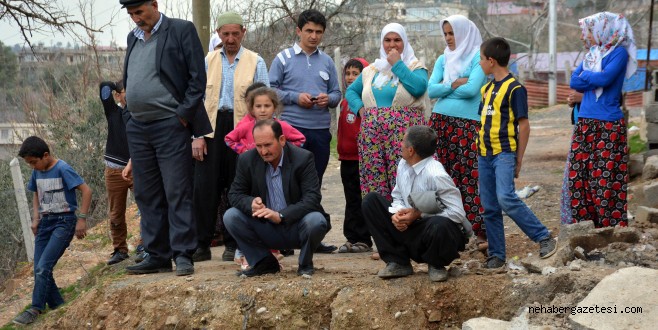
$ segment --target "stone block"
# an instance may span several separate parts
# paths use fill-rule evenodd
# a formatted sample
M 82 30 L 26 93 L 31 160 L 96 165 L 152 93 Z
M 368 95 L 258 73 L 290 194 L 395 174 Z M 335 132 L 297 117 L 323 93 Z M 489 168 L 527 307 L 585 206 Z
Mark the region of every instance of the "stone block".
M 640 239 L 640 234 L 636 228 L 624 227 L 614 227 L 614 233 L 612 239 L 615 242 L 631 243 L 632 244 L 638 243 Z
M 462 330 L 477 330 L 481 329 L 498 330 L 507 330 L 511 326 L 511 322 L 494 319 L 489 318 L 485 317 L 478 318 L 474 318 L 467 321 L 462 324 Z
M 658 121 L 658 104 L 655 100 L 651 100 L 651 103 L 644 103 L 647 104 L 651 104 L 647 106 L 645 106 L 645 117 L 646 121 L 650 123 L 652 122 L 657 123 Z M 646 102 L 646 97 L 645 100 Z
M 565 243 L 569 243 L 571 237 L 584 235 L 588 233 L 590 230 L 595 228 L 593 221 L 584 221 L 582 222 L 566 225 L 560 227 L 560 231 L 558 237 L 558 244 Z M 575 244 L 570 246 L 575 247 Z
M 650 157 L 656 155 L 658 155 L 658 149 L 651 149 L 649 150 L 644 152 L 643 155 L 644 153 L 645 160 Z
M 628 169 L 629 167 L 629 174 L 631 178 L 636 177 L 640 175 L 642 175 L 644 166 L 645 166 L 644 161 L 644 155 L 642 154 L 631 154 L 629 158 Z
M 643 190 L 645 199 L 645 206 L 654 208 L 658 207 L 658 182 L 653 182 L 645 185 Z
M 573 314 L 568 316 L 571 327 L 575 329 L 653 329 L 658 323 L 658 286 L 651 283 L 658 283 L 658 270 L 640 267 L 629 267 L 617 271 L 601 280 L 587 296 L 584 300 L 578 303 Z M 588 313 L 578 313 L 579 308 L 584 309 Z M 591 311 L 590 308 L 598 308 L 598 311 Z M 641 279 L 640 282 L 628 279 Z
M 658 209 L 642 206 L 638 206 L 637 210 L 636 211 L 635 221 L 637 221 L 637 223 L 657 223 L 658 225 Z
M 650 143 L 658 143 L 658 123 L 654 123 L 651 122 L 647 123 L 647 130 L 646 128 L 647 136 L 647 141 Z
M 651 180 L 658 177 L 658 155 L 654 155 L 649 157 L 648 157 L 645 162 L 642 172 L 642 179 L 646 181 Z

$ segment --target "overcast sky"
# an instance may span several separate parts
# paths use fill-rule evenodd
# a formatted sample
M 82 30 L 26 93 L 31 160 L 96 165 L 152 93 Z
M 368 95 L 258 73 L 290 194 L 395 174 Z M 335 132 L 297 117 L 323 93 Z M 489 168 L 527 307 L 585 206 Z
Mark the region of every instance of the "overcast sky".
M 96 36 L 101 46 L 108 46 L 113 38 L 119 46 L 125 46 L 127 33 L 135 26 L 129 18 L 124 8 L 122 10 L 118 0 L 79 0 L 92 4 L 93 10 L 92 19 L 93 17 L 95 27 L 106 26 L 102 28 L 103 33 L 98 33 Z M 5 19 L 0 22 L 0 40 L 6 45 L 11 46 L 24 43 L 20 30 L 17 25 L 11 24 Z M 53 33 L 44 33 L 34 34 L 30 40 L 34 44 L 42 42 L 46 45 L 55 44 L 61 41 L 65 46 L 68 42 L 75 43 L 75 38 L 71 36 L 57 32 Z M 76 19 L 81 20 L 81 12 L 78 0 L 51 0 L 56 2 Z M 166 14 L 166 8 L 176 8 L 184 5 L 192 0 L 159 0 L 159 9 Z M 78 33 L 83 33 L 83 29 L 78 29 Z M 110 27 L 105 25 L 111 22 Z

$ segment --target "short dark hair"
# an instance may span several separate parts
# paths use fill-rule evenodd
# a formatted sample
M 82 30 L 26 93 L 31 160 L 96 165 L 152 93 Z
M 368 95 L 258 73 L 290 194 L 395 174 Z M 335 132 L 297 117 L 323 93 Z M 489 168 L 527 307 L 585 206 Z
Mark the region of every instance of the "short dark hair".
M 274 135 L 277 140 L 283 135 L 282 128 L 281 124 L 277 121 L 273 119 L 265 119 L 263 120 L 258 120 L 254 126 L 252 130 L 252 136 L 254 131 L 258 128 L 263 127 L 270 127 L 274 133 Z
M 322 27 L 324 31 L 326 28 L 326 18 L 322 13 L 317 10 L 313 9 L 309 9 L 302 12 L 298 17 L 297 26 L 301 31 L 305 25 L 310 22 L 323 26 Z
M 120 92 L 125 89 L 123 79 L 121 79 L 115 82 L 115 87 L 117 92 Z
M 511 52 L 509 43 L 505 39 L 501 37 L 496 37 L 488 39 L 481 44 L 481 51 L 482 55 L 486 58 L 493 58 L 500 66 L 507 67 L 510 58 Z
M 364 66 L 362 62 L 356 59 L 351 59 L 345 64 L 344 69 L 345 70 L 349 68 L 356 68 L 360 71 L 363 71 Z
M 437 149 L 438 137 L 435 131 L 431 127 L 422 125 L 416 125 L 408 128 L 406 132 L 406 138 L 404 143 L 408 146 L 413 147 L 415 151 L 418 155 L 424 159 L 431 156 L 435 153 Z
M 45 153 L 50 153 L 50 149 L 46 142 L 42 139 L 36 136 L 30 136 L 24 140 L 20 148 L 18 155 L 19 157 L 24 158 L 29 156 L 34 157 L 43 158 L 45 155 Z

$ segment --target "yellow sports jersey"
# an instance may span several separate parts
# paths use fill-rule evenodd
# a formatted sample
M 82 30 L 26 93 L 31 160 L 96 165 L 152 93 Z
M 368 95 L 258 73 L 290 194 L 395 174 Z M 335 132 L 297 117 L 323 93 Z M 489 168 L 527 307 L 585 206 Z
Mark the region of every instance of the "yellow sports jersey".
M 518 124 L 518 119 L 523 118 L 527 118 L 527 93 L 525 87 L 518 82 L 510 73 L 507 77 L 500 81 L 492 81 L 483 86 L 481 90 L 482 98 L 480 106 L 481 123 L 481 127 L 478 138 L 478 148 L 480 156 L 489 156 L 498 154 L 502 152 L 515 152 L 517 144 Z

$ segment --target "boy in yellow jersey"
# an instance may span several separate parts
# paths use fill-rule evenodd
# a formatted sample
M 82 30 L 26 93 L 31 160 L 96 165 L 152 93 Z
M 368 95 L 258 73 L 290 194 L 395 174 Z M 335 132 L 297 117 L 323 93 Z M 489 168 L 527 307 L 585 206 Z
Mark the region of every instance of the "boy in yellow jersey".
M 505 265 L 505 239 L 502 212 L 506 213 L 530 239 L 540 244 L 540 258 L 547 258 L 556 252 L 556 243 L 547 229 L 521 199 L 515 193 L 514 178 L 518 177 L 529 136 L 530 128 L 528 120 L 527 91 L 513 76 L 507 68 L 510 56 L 510 46 L 504 38 L 492 38 L 481 44 L 480 64 L 485 74 L 493 75 L 494 79 L 481 88 L 482 100 L 480 105 L 481 125 L 478 138 L 478 156 L 480 198 L 484 211 L 483 215 L 489 244 L 486 268 L 498 268 Z

